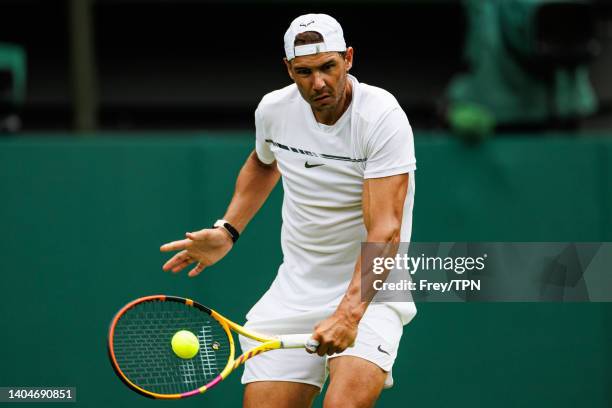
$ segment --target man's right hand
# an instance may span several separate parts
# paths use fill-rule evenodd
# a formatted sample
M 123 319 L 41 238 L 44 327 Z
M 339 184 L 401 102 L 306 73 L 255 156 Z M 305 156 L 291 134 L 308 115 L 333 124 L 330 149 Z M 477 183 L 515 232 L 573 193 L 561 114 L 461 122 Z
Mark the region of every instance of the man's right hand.
M 232 239 L 227 232 L 220 228 L 214 229 L 203 229 L 199 231 L 190 233 L 186 233 L 186 239 L 175 241 L 162 245 L 160 249 L 162 252 L 177 251 L 181 251 L 176 254 L 163 265 L 163 270 L 177 273 L 193 263 L 197 263 L 195 267 L 188 273 L 188 277 L 194 277 L 201 273 L 205 268 L 214 264 L 224 257 L 229 251 L 233 245 Z

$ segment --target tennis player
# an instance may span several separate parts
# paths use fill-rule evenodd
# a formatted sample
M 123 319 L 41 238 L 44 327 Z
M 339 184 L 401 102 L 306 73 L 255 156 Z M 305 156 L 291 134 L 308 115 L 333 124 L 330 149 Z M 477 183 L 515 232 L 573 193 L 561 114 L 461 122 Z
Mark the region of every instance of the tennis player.
M 187 234 L 185 239 L 162 245 L 162 251 L 180 250 L 162 268 L 176 273 L 196 262 L 188 276 L 196 275 L 225 256 L 281 178 L 284 190 L 281 239 L 284 259 L 270 288 L 248 313 L 246 327 L 265 333 L 288 333 L 311 332 L 320 345 L 315 355 L 299 349 L 272 351 L 247 361 L 242 379 L 245 385 L 244 407 L 310 407 L 329 374 L 330 382 L 324 401 L 324 407 L 369 407 L 374 405 L 382 390 L 393 385 L 392 371 L 404 325 L 412 319 L 417 310 L 412 302 L 372 303 L 361 292 L 362 272 L 359 251 L 363 242 L 396 244 L 410 240 L 414 194 L 414 171 L 416 167 L 412 131 L 407 118 L 395 98 L 385 90 L 359 82 L 349 72 L 353 64 L 354 50 L 346 45 L 341 26 L 334 18 L 323 14 L 307 14 L 294 19 L 284 37 L 285 65 L 293 84 L 264 96 L 255 112 L 256 137 L 255 148 L 239 173 L 233 197 L 223 218 L 214 223 L 214 227 Z M 249 339 L 240 338 L 242 349 L 249 349 Z

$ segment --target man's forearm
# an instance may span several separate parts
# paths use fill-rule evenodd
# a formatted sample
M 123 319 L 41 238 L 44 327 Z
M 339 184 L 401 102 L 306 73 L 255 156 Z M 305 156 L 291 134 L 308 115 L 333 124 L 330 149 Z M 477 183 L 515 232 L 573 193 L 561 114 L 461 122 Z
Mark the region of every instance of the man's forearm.
M 251 220 L 261 207 L 279 180 L 280 175 L 275 162 L 271 165 L 267 165 L 261 162 L 253 151 L 244 164 L 237 178 L 234 194 L 226 212 L 224 218 L 231 224 L 241 232 L 245 229 L 247 224 Z
M 346 292 L 336 311 L 338 313 L 352 321 L 359 322 L 365 313 L 375 294 L 373 283 L 374 279 L 379 279 L 386 280 L 389 271 L 387 270 L 381 275 L 375 275 L 371 264 L 366 265 L 362 264 L 362 259 L 369 263 L 376 257 L 394 257 L 398 250 L 400 238 L 398 222 L 398 228 L 387 231 L 373 231 L 373 233 L 368 234 L 366 250 L 372 253 L 367 254 L 361 254 L 357 259 L 352 279 Z
M 365 249 L 366 253 L 361 253 L 356 263 L 353 276 L 345 295 L 335 312 L 354 322 L 359 322 L 375 294 L 373 283 L 375 279 L 385 280 L 389 272 L 385 270 L 382 275 L 374 275 L 372 262 L 375 257 L 394 257 L 399 248 L 404 202 L 406 196 L 409 176 L 405 174 L 365 180 L 364 184 L 362 205 L 365 225 L 368 232 Z M 362 261 L 368 263 L 363 265 Z

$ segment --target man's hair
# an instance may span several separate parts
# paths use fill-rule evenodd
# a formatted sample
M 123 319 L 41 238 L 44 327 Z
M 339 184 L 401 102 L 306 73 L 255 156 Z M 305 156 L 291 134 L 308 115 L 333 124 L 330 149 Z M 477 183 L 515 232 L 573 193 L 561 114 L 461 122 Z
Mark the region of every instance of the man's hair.
M 297 34 L 294 41 L 294 46 L 298 46 L 302 45 L 313 44 L 324 42 L 324 38 L 319 32 L 311 31 L 308 31 Z M 346 53 L 347 52 L 339 52 L 343 59 Z
M 294 41 L 294 46 L 298 46 L 302 45 L 319 43 L 324 42 L 324 38 L 320 33 L 313 31 L 308 31 L 297 34 Z

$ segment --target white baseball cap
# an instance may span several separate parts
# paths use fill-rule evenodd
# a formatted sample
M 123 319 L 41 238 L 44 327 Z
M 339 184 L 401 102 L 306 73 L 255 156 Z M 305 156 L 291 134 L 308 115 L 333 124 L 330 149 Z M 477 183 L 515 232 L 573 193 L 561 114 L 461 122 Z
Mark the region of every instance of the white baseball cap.
M 337 20 L 330 16 L 325 14 L 305 14 L 293 20 L 285 34 L 284 39 L 284 46 L 287 60 L 291 60 L 297 56 L 311 55 L 321 52 L 326 52 L 335 51 L 342 52 L 346 51 L 346 45 L 343 34 L 343 30 Z M 323 38 L 323 42 L 312 44 L 294 46 L 295 38 L 297 35 L 307 31 L 311 31 L 318 32 Z

